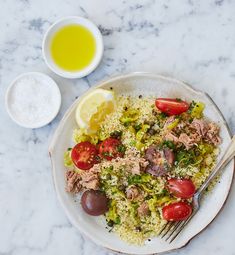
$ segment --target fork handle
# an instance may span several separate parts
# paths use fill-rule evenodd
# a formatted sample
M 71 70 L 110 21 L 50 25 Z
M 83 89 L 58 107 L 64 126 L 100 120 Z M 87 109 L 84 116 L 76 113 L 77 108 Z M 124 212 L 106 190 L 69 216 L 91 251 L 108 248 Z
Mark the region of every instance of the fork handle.
M 224 154 L 219 162 L 215 167 L 213 171 L 211 173 L 206 180 L 198 190 L 196 194 L 200 196 L 205 190 L 209 185 L 214 177 L 223 169 L 224 169 L 227 164 L 232 160 L 235 155 L 235 135 L 234 135 L 229 145 Z

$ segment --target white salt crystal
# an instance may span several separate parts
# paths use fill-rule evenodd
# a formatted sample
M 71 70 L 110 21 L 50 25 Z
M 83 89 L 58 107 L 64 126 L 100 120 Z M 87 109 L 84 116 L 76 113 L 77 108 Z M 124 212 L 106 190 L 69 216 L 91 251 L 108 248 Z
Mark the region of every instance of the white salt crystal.
M 11 114 L 14 118 L 19 124 L 24 124 L 29 127 L 38 127 L 48 123 L 57 113 L 60 106 L 60 94 L 57 87 L 53 81 L 46 76 L 40 75 L 29 75 L 24 77 L 24 76 L 15 82 L 12 87 L 9 94 L 8 99 L 9 110 Z M 59 103 L 58 100 L 58 95 L 59 97 Z

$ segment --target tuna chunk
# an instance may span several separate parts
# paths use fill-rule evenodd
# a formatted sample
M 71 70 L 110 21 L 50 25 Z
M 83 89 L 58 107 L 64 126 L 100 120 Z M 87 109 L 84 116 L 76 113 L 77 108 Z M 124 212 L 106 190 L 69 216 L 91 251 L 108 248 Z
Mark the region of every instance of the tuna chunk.
M 172 166 L 174 162 L 175 158 L 174 152 L 170 149 L 168 148 L 164 148 L 163 150 L 166 161 L 167 159 L 168 164 L 170 164 Z
M 221 139 L 219 135 L 219 131 L 220 131 L 219 127 L 214 123 L 210 122 L 208 126 L 209 128 L 206 134 L 205 140 L 206 140 L 210 143 L 216 146 L 220 144 L 221 143 Z
M 190 126 L 191 127 L 195 129 L 196 129 L 196 131 L 198 134 L 199 135 L 202 137 L 204 137 L 206 134 L 209 128 L 208 124 L 205 120 L 201 119 L 194 119 Z
M 204 120 L 194 119 L 191 125 L 192 128 L 196 129 L 197 134 L 199 135 L 202 140 L 202 138 L 204 139 L 208 142 L 216 146 L 221 143 L 221 139 L 219 135 L 219 128 L 215 123 L 211 122 L 209 123 Z
M 142 217 L 147 216 L 150 212 L 149 207 L 147 202 L 143 202 L 138 208 L 137 211 L 139 216 Z
M 141 172 L 140 164 L 137 160 L 137 162 L 133 162 L 132 166 L 131 167 L 130 172 L 133 174 L 137 174 L 138 176 Z
M 81 180 L 80 182 L 83 188 L 97 190 L 99 189 L 99 181 L 98 174 L 94 172 L 90 171 L 83 171 L 85 172 L 81 174 Z
M 189 136 L 185 133 L 181 133 L 183 134 L 180 134 L 179 138 L 179 142 L 183 143 L 186 148 L 186 150 L 188 150 L 196 144 L 196 140 Z
M 131 149 L 131 150 L 126 151 L 126 157 L 122 158 L 118 158 L 114 159 L 115 161 L 115 165 L 118 166 L 124 166 L 126 170 L 134 175 L 140 175 L 142 170 L 144 170 L 148 163 L 145 158 L 140 157 L 140 153 L 135 149 Z
M 140 194 L 137 187 L 133 186 L 130 186 L 132 187 L 128 187 L 126 190 L 126 195 L 128 200 L 129 198 L 131 201 L 137 198 L 138 198 L 139 194 Z
M 85 171 L 77 172 L 73 170 L 67 170 L 66 173 L 66 182 L 67 180 L 66 191 L 69 192 L 73 193 L 77 193 L 80 191 L 84 188 L 86 189 L 90 189 L 97 190 L 99 187 L 99 181 L 98 174 L 99 168 L 95 167 L 94 167 L 89 170 L 90 171 Z
M 73 170 L 67 170 L 65 174 L 66 180 L 67 181 L 66 190 L 68 192 L 74 193 L 78 193 L 82 188 L 81 184 L 80 183 L 80 178 L 81 178 L 79 173 L 77 173 Z
M 178 137 L 173 134 L 170 132 L 171 133 L 167 133 L 164 138 L 164 140 L 168 140 L 173 142 L 174 143 L 178 143 L 179 141 Z
M 145 169 L 149 164 L 149 162 L 144 158 L 140 158 L 140 160 L 139 164 L 141 168 Z

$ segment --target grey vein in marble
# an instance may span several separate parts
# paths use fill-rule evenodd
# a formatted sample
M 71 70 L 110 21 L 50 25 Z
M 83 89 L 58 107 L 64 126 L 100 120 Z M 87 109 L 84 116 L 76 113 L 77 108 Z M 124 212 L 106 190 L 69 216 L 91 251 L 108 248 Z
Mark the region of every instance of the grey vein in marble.
M 0 254 L 23 255 L 59 254 L 80 255 L 109 255 L 113 253 L 95 245 L 70 224 L 57 200 L 52 181 L 50 165 L 47 149 L 52 135 L 58 123 L 67 109 L 74 100 L 97 82 L 110 76 L 135 71 L 146 71 L 163 74 L 187 81 L 195 87 L 210 94 L 221 109 L 232 131 L 235 132 L 235 102 L 234 98 L 235 90 L 235 35 L 234 31 L 235 23 L 235 1 L 227 0 L 184 0 L 180 1 L 168 0 L 130 0 L 126 1 L 86 0 L 43 0 L 39 1 L 31 0 L 2 0 L 0 11 L 1 20 L 0 25 L 0 142 Z M 61 78 L 51 72 L 44 63 L 41 53 L 41 47 L 43 36 L 50 25 L 58 19 L 70 15 L 79 15 L 89 18 L 97 24 L 103 35 L 105 49 L 102 61 L 96 70 L 86 78 L 74 80 L 69 80 Z M 60 113 L 52 123 L 47 126 L 37 130 L 30 130 L 22 128 L 12 122 L 5 111 L 4 102 L 4 95 L 8 85 L 19 74 L 27 71 L 40 71 L 51 75 L 59 85 L 62 95 L 62 107 Z M 189 255 L 234 255 L 235 203 L 234 205 L 235 192 L 234 187 L 224 209 L 207 230 L 194 239 L 186 248 L 169 254 Z

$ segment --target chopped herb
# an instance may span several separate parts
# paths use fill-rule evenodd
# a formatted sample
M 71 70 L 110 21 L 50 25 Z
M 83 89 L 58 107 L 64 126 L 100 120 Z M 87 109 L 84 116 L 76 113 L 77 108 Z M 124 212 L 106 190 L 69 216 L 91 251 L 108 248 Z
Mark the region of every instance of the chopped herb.
M 169 194 L 169 193 L 167 189 L 163 189 L 161 193 L 161 195 L 165 196 Z
M 121 146 L 120 144 L 117 148 L 117 151 L 121 153 L 125 153 L 126 149 L 126 147 L 125 146 L 121 144 Z
M 111 134 L 110 132 L 110 137 L 118 139 L 122 138 L 121 137 L 123 132 L 122 131 L 118 131 L 117 130 L 113 131 Z
M 193 118 L 190 118 L 189 121 L 189 123 L 192 123 L 193 122 Z
M 73 149 L 71 148 L 66 149 L 69 151 L 70 151 Z
M 140 175 L 135 175 L 128 177 L 128 184 L 130 185 L 140 183 L 142 182 L 141 177 Z
M 166 113 L 161 112 L 160 115 L 159 113 L 160 118 L 164 119 L 168 117 Z
M 107 168 L 105 168 L 112 171 L 113 170 L 113 166 L 110 166 Z
M 99 156 L 97 154 L 95 157 L 96 162 L 99 163 L 101 160 Z
M 178 102 L 182 102 L 182 99 L 178 98 L 176 98 L 177 103 Z
M 154 110 L 153 108 L 152 113 L 155 117 L 156 115 L 157 117 L 158 113 L 155 108 Z
M 129 144 L 131 146 L 136 146 L 136 141 L 135 140 L 131 140 Z
M 193 100 L 190 104 L 188 111 L 190 114 L 194 108 L 196 104 L 195 100 L 194 102 Z
M 111 178 L 111 174 L 108 173 L 106 176 L 106 180 L 111 180 L 112 176 Z
M 110 152 L 103 152 L 102 155 L 106 157 L 112 157 L 114 155 Z
M 184 151 L 186 150 L 181 150 L 177 152 L 176 156 L 176 160 L 178 163 L 178 165 L 187 166 L 190 164 L 194 164 L 197 160 L 196 152 L 194 150 Z
M 141 128 L 141 124 L 135 124 L 133 127 L 137 133 L 139 130 L 141 130 L 142 126 Z
M 176 116 L 175 115 L 175 119 L 180 120 L 178 121 L 182 120 L 182 115 L 181 114 Z
M 172 141 L 168 140 L 165 140 L 162 144 L 163 148 L 164 146 L 169 148 L 173 150 L 175 149 L 175 145 Z

